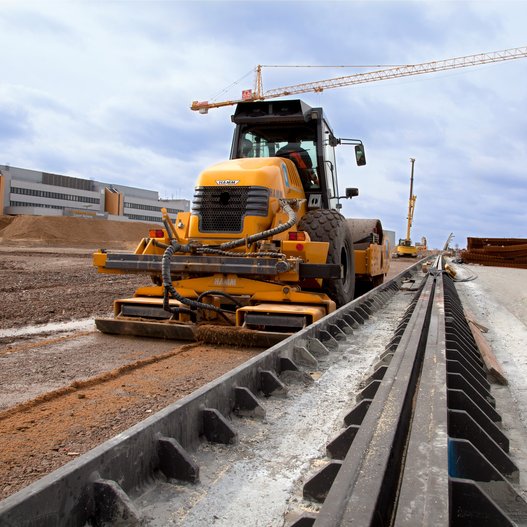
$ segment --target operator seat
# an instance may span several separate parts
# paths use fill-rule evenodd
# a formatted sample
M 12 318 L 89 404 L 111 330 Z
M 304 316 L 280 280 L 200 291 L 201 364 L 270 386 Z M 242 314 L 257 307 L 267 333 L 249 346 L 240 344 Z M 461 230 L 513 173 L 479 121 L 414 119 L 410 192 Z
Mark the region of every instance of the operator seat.
M 316 172 L 313 168 L 312 160 L 309 154 L 305 149 L 301 147 L 299 142 L 289 142 L 288 144 L 281 148 L 276 152 L 275 156 L 290 159 L 296 166 L 304 188 L 306 190 L 310 190 L 314 188 L 319 188 L 318 178 Z

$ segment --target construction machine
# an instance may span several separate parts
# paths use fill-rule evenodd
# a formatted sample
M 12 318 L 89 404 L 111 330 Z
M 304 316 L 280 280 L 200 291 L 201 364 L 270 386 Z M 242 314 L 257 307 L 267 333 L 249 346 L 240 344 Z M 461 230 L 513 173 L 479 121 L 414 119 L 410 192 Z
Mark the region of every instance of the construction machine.
M 415 158 L 410 158 L 411 166 L 410 189 L 410 193 L 408 205 L 407 227 L 405 239 L 400 239 L 395 251 L 395 257 L 410 257 L 417 258 L 418 254 L 418 251 L 416 246 L 412 244 L 411 235 L 411 230 L 415 206 L 416 197 L 413 193 L 414 173 Z
M 420 242 L 416 242 L 415 244 L 417 252 L 420 255 L 424 255 L 427 253 L 428 249 L 427 242 L 427 238 L 423 236 L 422 236 Z
M 268 346 L 318 320 L 354 298 L 356 283 L 363 292 L 382 283 L 389 266 L 389 251 L 380 220 L 346 219 L 340 212 L 342 199 L 358 196 L 357 188 L 347 188 L 343 196 L 339 195 L 335 148 L 342 145 L 353 145 L 357 166 L 366 164 L 364 145 L 360 140 L 336 138 L 321 109 L 311 107 L 299 99 L 238 103 L 232 118 L 235 126 L 230 159 L 207 168 L 199 175 L 195 188 L 191 212 L 179 212 L 174 222 L 162 208 L 164 228 L 152 231 L 142 239 L 133 253 L 99 251 L 93 254 L 93 263 L 101 273 L 145 273 L 153 282 L 138 289 L 131 298 L 114 300 L 114 318 L 96 319 L 98 330 L 109 333 Z

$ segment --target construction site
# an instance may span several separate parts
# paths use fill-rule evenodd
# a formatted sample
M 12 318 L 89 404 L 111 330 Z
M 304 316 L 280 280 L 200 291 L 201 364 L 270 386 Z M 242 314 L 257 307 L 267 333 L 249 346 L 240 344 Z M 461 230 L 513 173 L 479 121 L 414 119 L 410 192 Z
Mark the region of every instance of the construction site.
M 245 526 L 527 526 L 527 238 L 510 236 L 504 224 L 502 237 L 469 236 L 465 248 L 453 247 L 446 220 L 443 246 L 432 248 L 426 232 L 415 234 L 417 189 L 427 186 L 415 157 L 410 157 L 409 201 L 396 201 L 408 210 L 397 244 L 380 217 L 348 216 L 360 193 L 339 168 L 360 172 L 370 159 L 364 141 L 336 136 L 325 109 L 295 97 L 339 87 L 527 58 L 527 47 L 501 51 L 389 68 L 264 91 L 261 66 L 256 67 L 254 89 L 243 91 L 239 99 L 191 102 L 191 110 L 204 115 L 217 108 L 231 108 L 232 137 L 229 158 L 201 168 L 188 199 L 160 199 L 156 192 L 37 172 L 23 189 L 15 176 L 1 174 L 0 267 L 2 310 L 0 334 L 0 527 Z M 346 164 L 336 162 L 345 151 Z
M 93 318 L 108 316 L 112 300 L 144 284 L 141 276 L 96 274 L 90 266 L 91 252 L 102 244 L 126 251 L 149 225 L 116 222 L 89 219 L 12 217 L 3 219 L 1 258 L 3 313 L 0 330 L 2 371 L 0 392 L 2 525 L 23 525 L 29 511 L 40 511 L 44 505 L 23 505 L 17 520 L 10 520 L 10 502 L 35 493 L 49 478 L 67 481 L 66 473 L 77 470 L 74 460 L 93 460 L 97 449 L 113 448 L 117 437 L 128 437 L 135 426 L 141 428 L 160 415 L 222 382 L 225 376 L 271 352 L 264 347 L 246 347 L 241 340 L 236 346 L 107 335 L 94 329 Z M 322 490 L 301 490 L 323 465 L 326 445 L 340 434 L 339 420 L 351 409 L 354 399 L 370 400 L 360 393 L 371 384 L 364 376 L 380 370 L 374 366 L 391 347 L 402 317 L 424 276 L 421 262 L 400 258 L 392 261 L 386 280 L 399 277 L 400 291 L 375 313 L 376 299 L 351 311 L 369 318 L 357 324 L 351 317 L 333 327 L 322 320 L 316 333 L 282 348 L 274 382 L 289 393 L 273 397 L 255 389 L 258 407 L 225 415 L 239 437 L 237 441 L 201 438 L 188 454 L 202 465 L 200 473 L 162 477 L 165 499 L 170 487 L 176 490 L 179 506 L 171 498 L 170 513 L 141 508 L 136 518 L 153 516 L 148 525 L 201 525 L 214 516 L 221 525 L 288 525 L 302 517 L 315 518 L 320 508 Z M 508 455 L 519 471 L 527 461 L 523 428 L 526 415 L 521 361 L 525 354 L 526 311 L 523 269 L 451 263 L 457 274 L 454 280 L 470 320 L 489 329 L 485 338 L 502 367 L 496 373 L 489 364 L 482 368 L 490 382 L 500 417 L 498 428 L 509 437 Z M 518 499 L 526 490 L 520 471 L 512 476 Z M 137 524 L 129 518 L 137 506 L 121 511 L 126 523 L 112 520 L 114 524 Z M 300 437 L 313 449 L 301 456 Z M 61 240 L 59 232 L 75 231 L 76 235 Z M 57 229 L 57 221 L 69 222 L 69 229 Z M 69 524 L 46 519 L 41 525 Z M 208 404 L 216 406 L 215 397 L 207 395 Z M 294 422 L 284 419 L 281 414 L 294 416 Z M 313 396 L 327 399 L 314 404 Z M 315 418 L 318 424 L 316 431 L 310 426 Z M 292 362 L 299 366 L 296 371 L 289 369 Z M 270 481 L 268 471 L 277 471 Z M 265 498 L 260 492 L 265 480 Z M 414 267 L 413 273 L 404 274 L 406 269 Z M 200 507 L 190 506 L 199 498 Z M 59 254 L 54 247 L 64 246 Z

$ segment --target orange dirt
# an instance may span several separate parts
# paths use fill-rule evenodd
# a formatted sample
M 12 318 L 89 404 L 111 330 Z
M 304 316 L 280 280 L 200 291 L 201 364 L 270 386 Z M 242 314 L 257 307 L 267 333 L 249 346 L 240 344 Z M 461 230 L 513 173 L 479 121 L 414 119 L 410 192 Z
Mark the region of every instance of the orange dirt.
M 132 250 L 148 232 L 149 224 L 65 217 L 0 217 L 0 296 L 2 303 L 0 329 L 8 332 L 0 341 L 0 377 L 2 405 L 5 409 L 0 416 L 0 499 L 4 498 L 225 373 L 258 353 L 257 349 L 247 351 L 211 345 L 164 343 L 107 337 L 100 346 L 86 347 L 94 332 L 78 332 L 72 336 L 42 334 L 37 339 L 30 335 L 8 336 L 10 328 L 110 315 L 112 299 L 132 295 L 135 289 L 149 281 L 146 275 L 99 275 L 91 263 L 91 252 L 99 247 Z
M 154 225 L 142 222 L 122 221 L 115 221 L 93 218 L 33 216 L 22 216 L 10 217 L 0 216 L 0 241 L 4 245 L 29 245 L 56 247 L 66 247 L 103 248 L 107 247 L 134 248 L 142 238 L 147 236 L 150 228 L 160 228 L 159 224 Z
M 89 450 L 223 374 L 259 352 L 191 344 L 176 347 L 170 352 L 124 366 L 83 382 L 74 382 L 68 386 L 6 410 L 0 414 L 0 482 L 0 499 L 4 498 Z

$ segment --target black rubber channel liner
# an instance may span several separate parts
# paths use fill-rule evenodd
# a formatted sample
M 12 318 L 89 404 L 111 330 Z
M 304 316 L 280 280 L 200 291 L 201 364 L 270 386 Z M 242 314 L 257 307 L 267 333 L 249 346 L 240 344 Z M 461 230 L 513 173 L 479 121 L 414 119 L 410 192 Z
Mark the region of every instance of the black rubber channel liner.
M 297 368 L 297 362 L 314 361 L 312 353 L 337 348 L 338 342 L 353 333 L 353 328 L 367 320 L 375 310 L 383 306 L 422 265 L 421 261 L 391 280 L 262 353 L 218 379 L 99 446 L 15 494 L 0 502 L 0 527 L 40 527 L 100 525 L 114 525 L 139 526 L 142 521 L 130 497 L 162 473 L 163 477 L 192 483 L 199 479 L 199 467 L 194 464 L 188 452 L 198 444 L 204 435 L 209 441 L 229 444 L 237 441 L 237 433 L 229 423 L 228 417 L 233 413 L 243 416 L 259 415 L 262 411 L 256 395 L 262 392 L 265 396 L 282 395 L 287 389 L 278 377 L 280 372 Z
M 319 513 L 305 513 L 292 525 L 326 527 L 345 526 L 446 526 L 459 527 L 527 525 L 527 504 L 514 486 L 519 483 L 519 470 L 509 455 L 509 442 L 499 425 L 501 421 L 478 349 L 464 315 L 460 300 L 451 277 L 442 271 L 442 262 L 438 261 L 407 311 L 374 372 L 357 398 L 357 405 L 344 417 L 344 431 L 327 445 L 327 455 L 333 460 L 304 483 L 303 498 L 323 503 Z

